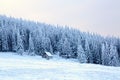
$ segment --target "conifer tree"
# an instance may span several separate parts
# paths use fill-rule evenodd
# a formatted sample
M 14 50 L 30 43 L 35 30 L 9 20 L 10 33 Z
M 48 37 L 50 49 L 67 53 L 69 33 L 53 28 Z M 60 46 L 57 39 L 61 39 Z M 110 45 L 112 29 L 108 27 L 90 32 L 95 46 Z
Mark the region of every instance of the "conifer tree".
M 17 36 L 17 52 L 19 55 L 23 55 L 24 50 L 22 38 L 18 29 Z
M 81 45 L 78 45 L 77 53 L 78 55 L 78 59 L 80 63 L 86 63 L 87 61 L 87 59 L 84 51 Z

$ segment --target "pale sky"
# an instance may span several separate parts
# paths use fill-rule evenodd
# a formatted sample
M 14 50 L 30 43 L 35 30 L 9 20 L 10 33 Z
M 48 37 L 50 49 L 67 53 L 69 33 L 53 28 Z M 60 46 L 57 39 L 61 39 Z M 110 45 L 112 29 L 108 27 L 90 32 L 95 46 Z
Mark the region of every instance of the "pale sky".
M 32 20 L 36 21 L 43 22 L 50 24 L 68 25 L 68 26 L 79 29 L 82 31 L 88 31 L 98 33 L 104 35 L 111 35 L 120 36 L 120 0 L 0 0 L 0 14 L 20 18 L 20 17 L 28 20 Z

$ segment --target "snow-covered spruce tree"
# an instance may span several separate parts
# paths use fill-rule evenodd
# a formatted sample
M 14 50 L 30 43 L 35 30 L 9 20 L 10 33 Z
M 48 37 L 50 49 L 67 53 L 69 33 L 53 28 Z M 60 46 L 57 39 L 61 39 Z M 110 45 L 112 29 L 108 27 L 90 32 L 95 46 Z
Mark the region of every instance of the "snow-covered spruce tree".
M 18 29 L 17 34 L 17 52 L 19 55 L 23 55 L 24 50 L 22 38 Z
M 89 63 L 93 63 L 93 57 L 90 51 L 89 44 L 87 40 L 85 40 L 84 48 L 85 54 L 87 58 L 87 62 Z
M 116 48 L 117 47 L 111 44 L 110 47 L 110 55 L 109 53 L 110 60 L 108 65 L 113 66 L 118 66 L 120 64 L 118 58 L 118 53 Z
M 78 57 L 77 57 L 80 63 L 87 63 L 87 59 L 84 51 L 81 45 L 78 45 L 78 47 L 77 51 Z
M 116 49 L 117 49 L 119 61 L 120 61 L 120 39 L 117 39 Z
M 2 30 L 0 26 L 0 51 L 2 51 Z
M 68 32 L 67 34 L 66 32 L 68 40 L 70 43 L 71 51 L 72 51 L 70 55 L 72 56 L 69 58 L 77 58 L 77 49 L 78 43 L 78 39 L 81 40 L 81 34 L 76 30 L 72 29 L 71 28 Z M 71 33 L 69 33 L 69 32 L 70 32 Z M 80 42 L 81 42 L 81 41 L 80 40 Z
M 106 51 L 105 53 L 106 50 L 105 43 L 102 43 L 101 51 L 102 53 L 101 57 L 102 63 L 102 65 L 105 65 L 105 59 L 106 55 L 105 57 Z
M 12 30 L 10 28 L 7 33 L 8 34 L 7 37 L 8 49 L 8 51 L 12 51 Z
M 29 36 L 29 44 L 28 55 L 35 55 L 34 50 L 34 45 L 33 40 L 31 34 Z
M 63 55 L 62 50 L 63 41 L 64 41 L 62 37 L 60 40 L 59 38 L 59 41 L 57 43 L 57 51 L 59 52 L 59 56 Z
M 50 39 L 47 37 L 43 37 L 42 40 L 42 44 L 41 44 L 45 52 L 46 51 L 53 53 L 53 52 Z
M 44 49 L 42 45 L 42 42 L 43 38 L 41 29 L 37 30 L 36 29 L 34 33 L 33 31 L 33 40 L 35 53 L 37 55 L 42 55 L 44 53 Z
M 109 44 L 106 43 L 102 44 L 102 58 L 101 56 L 102 60 L 102 64 L 104 65 L 113 66 L 118 66 L 119 64 L 118 52 L 117 51 L 116 46 L 112 45 L 114 44 Z
M 71 51 L 70 43 L 67 38 L 65 38 L 62 45 L 62 53 L 64 57 L 69 58 L 71 57 L 72 49 Z
M 103 66 L 104 65 L 109 65 L 110 57 L 109 53 L 110 54 L 109 50 L 109 46 L 107 42 L 106 42 L 102 44 L 102 54 L 101 58 Z
M 2 29 L 2 51 L 8 51 L 9 47 L 8 49 L 8 41 L 7 36 L 8 38 L 7 33 L 7 28 L 6 30 L 4 26 Z
M 12 36 L 12 51 L 15 52 L 17 51 L 17 32 L 15 31 L 13 31 Z
M 91 58 L 91 63 L 100 64 L 101 64 L 101 44 L 99 43 L 97 42 L 99 41 L 93 40 L 90 45 L 90 49 L 91 55 L 90 54 Z

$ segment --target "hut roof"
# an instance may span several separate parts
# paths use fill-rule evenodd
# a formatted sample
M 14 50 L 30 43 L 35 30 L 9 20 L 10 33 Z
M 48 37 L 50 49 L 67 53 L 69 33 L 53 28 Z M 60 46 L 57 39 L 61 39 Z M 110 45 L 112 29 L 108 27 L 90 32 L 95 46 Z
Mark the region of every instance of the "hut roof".
M 49 52 L 45 52 L 48 56 L 52 56 L 53 55 Z

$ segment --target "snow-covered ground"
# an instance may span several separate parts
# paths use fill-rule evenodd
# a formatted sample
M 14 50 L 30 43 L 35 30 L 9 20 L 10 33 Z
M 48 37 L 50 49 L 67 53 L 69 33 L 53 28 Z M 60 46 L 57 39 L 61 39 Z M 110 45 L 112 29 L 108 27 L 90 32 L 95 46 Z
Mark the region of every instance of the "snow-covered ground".
M 78 60 L 67 60 L 56 57 L 51 60 L 42 59 L 40 56 L 22 56 L 16 55 L 13 53 L 0 53 L 0 80 L 120 80 L 120 67 L 109 67 L 97 65 L 89 64 L 81 64 L 76 61 Z

